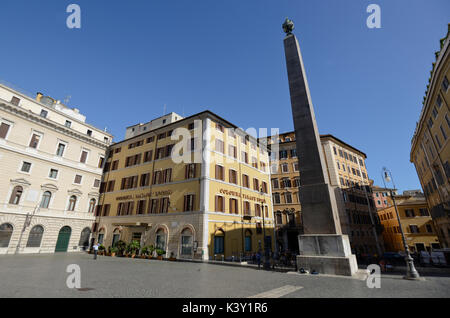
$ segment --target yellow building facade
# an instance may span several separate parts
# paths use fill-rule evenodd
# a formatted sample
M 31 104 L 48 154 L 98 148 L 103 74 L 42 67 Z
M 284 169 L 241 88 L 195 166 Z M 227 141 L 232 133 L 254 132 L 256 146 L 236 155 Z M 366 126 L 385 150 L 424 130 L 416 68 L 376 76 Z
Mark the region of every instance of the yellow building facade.
M 431 253 L 431 249 L 438 249 L 440 246 L 433 222 L 430 215 L 425 197 L 396 196 L 395 198 L 402 228 L 408 246 L 411 252 L 427 251 Z M 395 252 L 404 251 L 404 248 L 399 225 L 394 205 L 383 209 L 378 211 L 379 216 L 384 229 L 383 235 L 386 252 Z
M 111 146 L 108 153 L 101 188 L 101 196 L 96 227 L 98 240 L 108 247 L 120 239 L 127 242 L 138 240 L 142 246 L 152 245 L 165 251 L 165 257 L 200 259 L 226 259 L 237 258 L 257 252 L 259 248 L 264 249 L 264 231 L 268 246 L 274 250 L 274 224 L 270 191 L 270 179 L 268 151 L 252 137 L 229 122 L 209 111 L 204 112 L 185 118 L 173 113 L 151 122 L 154 129 L 146 130 L 146 123 L 131 127 L 136 133 L 127 130 L 128 138 Z
M 441 40 L 440 51 L 436 53 L 436 61 L 433 65 L 419 120 L 416 127 L 412 140 L 410 160 L 414 164 L 434 222 L 436 227 L 439 239 L 444 248 L 450 248 L 450 140 L 450 82 L 450 23 L 447 36 Z

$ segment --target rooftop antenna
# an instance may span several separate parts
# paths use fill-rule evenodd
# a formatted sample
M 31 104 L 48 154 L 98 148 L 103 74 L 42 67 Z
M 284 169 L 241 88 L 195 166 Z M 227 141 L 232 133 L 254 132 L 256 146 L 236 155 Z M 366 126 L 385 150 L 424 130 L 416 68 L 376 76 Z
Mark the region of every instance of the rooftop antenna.
M 163 111 L 163 117 L 166 113 L 166 104 L 164 104 Z

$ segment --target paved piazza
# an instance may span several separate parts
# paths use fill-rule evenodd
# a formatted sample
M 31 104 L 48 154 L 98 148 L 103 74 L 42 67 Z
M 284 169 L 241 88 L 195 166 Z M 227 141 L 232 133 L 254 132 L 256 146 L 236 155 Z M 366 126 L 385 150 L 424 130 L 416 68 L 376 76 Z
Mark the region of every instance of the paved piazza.
M 380 289 L 369 289 L 365 281 L 349 278 L 314 275 L 309 276 L 276 272 L 269 272 L 255 269 L 200 263 L 160 261 L 100 256 L 94 261 L 92 255 L 80 253 L 70 254 L 10 255 L 0 256 L 0 276 L 1 280 L 0 297 L 175 297 L 179 298 L 256 297 L 286 297 L 290 298 L 307 297 L 450 297 L 450 277 L 425 276 L 425 281 L 407 281 L 396 275 L 382 276 Z M 82 291 L 68 288 L 66 282 L 69 275 L 66 271 L 68 264 L 79 264 L 81 271 L 81 289 L 90 289 Z

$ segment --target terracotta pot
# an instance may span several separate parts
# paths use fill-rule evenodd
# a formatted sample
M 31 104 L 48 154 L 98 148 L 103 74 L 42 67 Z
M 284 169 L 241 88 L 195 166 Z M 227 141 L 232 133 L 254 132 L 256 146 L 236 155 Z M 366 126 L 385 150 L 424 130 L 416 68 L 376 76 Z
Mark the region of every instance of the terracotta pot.
M 163 256 L 158 256 L 157 259 L 159 260 L 163 260 Z
M 112 257 L 114 257 L 116 253 L 114 252 L 109 255 Z
M 176 258 L 172 258 L 174 257 L 168 259 L 171 261 L 176 261 Z
M 131 258 L 135 258 L 136 256 L 136 254 L 132 254 L 131 257 Z
M 141 255 L 140 258 L 142 259 L 146 259 L 146 256 L 145 255 Z

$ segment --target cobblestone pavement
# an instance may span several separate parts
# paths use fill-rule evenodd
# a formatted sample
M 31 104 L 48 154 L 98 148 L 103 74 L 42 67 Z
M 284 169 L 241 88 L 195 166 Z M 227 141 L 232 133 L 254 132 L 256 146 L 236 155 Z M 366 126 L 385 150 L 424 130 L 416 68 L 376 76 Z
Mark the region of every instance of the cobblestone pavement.
M 0 256 L 0 276 L 1 282 L 0 297 L 174 297 L 178 298 L 259 297 L 329 297 L 333 298 L 362 297 L 450 297 L 450 277 L 426 276 L 424 281 L 406 281 L 399 274 L 383 275 L 381 279 L 381 288 L 367 288 L 366 281 L 344 277 L 317 275 L 305 275 L 267 271 L 240 267 L 188 262 L 176 262 L 99 256 L 97 260 L 93 260 L 93 255 L 78 253 L 74 254 L 6 255 Z M 66 271 L 69 264 L 78 264 L 81 270 L 81 290 L 67 288 L 66 282 L 69 275 Z

